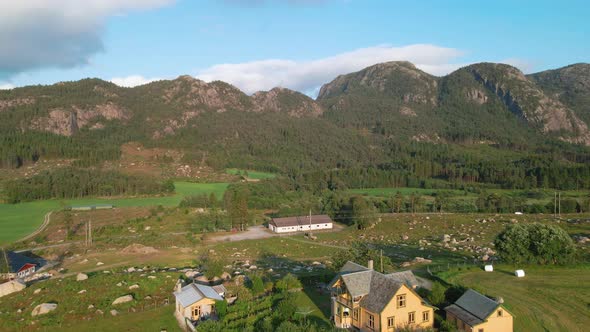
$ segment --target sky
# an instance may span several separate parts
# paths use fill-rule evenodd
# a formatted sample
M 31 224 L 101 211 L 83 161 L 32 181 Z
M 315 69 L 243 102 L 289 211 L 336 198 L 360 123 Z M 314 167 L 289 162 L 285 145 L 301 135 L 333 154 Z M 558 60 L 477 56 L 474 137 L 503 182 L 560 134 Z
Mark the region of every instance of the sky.
M 586 0 L 498 0 L 494 1 L 462 0 L 185 0 L 0 0 L 0 89 L 97 77 L 122 86 L 134 86 L 161 79 L 172 79 L 180 75 L 190 75 L 206 81 L 223 80 L 236 86 L 248 94 L 281 86 L 315 96 L 320 86 L 339 75 L 357 71 L 379 62 L 407 60 L 426 72 L 440 76 L 466 65 L 477 62 L 501 62 L 511 64 L 528 73 L 561 67 L 573 63 L 590 62 L 590 22 L 587 18 L 590 6 Z

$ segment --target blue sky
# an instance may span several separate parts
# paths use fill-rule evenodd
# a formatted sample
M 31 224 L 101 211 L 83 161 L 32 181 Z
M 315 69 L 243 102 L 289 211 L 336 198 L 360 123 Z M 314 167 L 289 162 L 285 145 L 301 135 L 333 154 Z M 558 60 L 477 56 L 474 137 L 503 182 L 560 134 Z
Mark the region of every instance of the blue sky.
M 580 62 L 590 62 L 590 25 L 586 17 L 590 7 L 585 1 L 501 1 L 448 0 L 442 1 L 346 0 L 94 0 L 23 0 L 15 4 L 0 4 L 0 87 L 45 84 L 88 77 L 97 77 L 130 87 L 156 79 L 166 79 L 187 74 L 206 80 L 220 79 L 232 83 L 248 93 L 278 85 L 291 88 L 313 95 L 320 85 L 340 74 L 358 70 L 374 63 L 393 60 L 409 60 L 422 69 L 436 75 L 442 75 L 469 63 L 485 61 L 509 63 L 528 73 Z

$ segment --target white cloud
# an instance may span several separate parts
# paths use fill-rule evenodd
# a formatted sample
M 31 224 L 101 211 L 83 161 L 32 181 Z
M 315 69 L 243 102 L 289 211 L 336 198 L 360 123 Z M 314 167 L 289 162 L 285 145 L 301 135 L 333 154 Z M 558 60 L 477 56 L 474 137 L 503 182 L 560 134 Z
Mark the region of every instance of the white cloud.
M 140 75 L 130 75 L 132 76 L 122 77 L 116 77 L 111 79 L 110 81 L 115 84 L 122 87 L 133 87 L 142 85 L 147 84 L 151 82 L 161 80 L 161 78 L 146 78 Z
M 359 49 L 329 57 L 308 61 L 297 61 L 281 59 L 272 59 L 240 63 L 215 65 L 200 71 L 196 76 L 206 81 L 219 80 L 233 84 L 249 94 L 262 90 L 268 90 L 280 86 L 310 94 L 316 93 L 319 86 L 330 81 L 339 75 L 357 71 L 377 63 L 404 60 L 412 62 L 419 68 L 435 75 L 444 75 L 464 65 L 451 62 L 463 54 L 459 50 L 426 44 L 417 44 L 400 47 L 395 47 L 384 45 Z
M 52 67 L 63 68 L 68 68 L 88 63 L 91 56 L 103 50 L 101 34 L 105 21 L 109 16 L 122 15 L 130 11 L 150 9 L 170 4 L 175 0 L 23 0 L 16 1 L 0 1 L 0 59 L 0 78 L 12 77 L 16 74 L 32 69 Z
M 8 83 L 4 83 L 0 82 L 0 90 L 7 90 L 15 88 L 16 87 L 12 84 Z

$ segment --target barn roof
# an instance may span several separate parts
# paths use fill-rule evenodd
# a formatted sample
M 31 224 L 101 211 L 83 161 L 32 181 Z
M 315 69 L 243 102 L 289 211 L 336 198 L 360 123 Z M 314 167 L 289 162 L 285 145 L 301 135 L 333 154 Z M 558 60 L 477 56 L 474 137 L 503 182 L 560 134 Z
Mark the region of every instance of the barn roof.
M 180 291 L 174 293 L 175 296 L 180 303 L 184 307 L 188 307 L 194 303 L 199 301 L 204 298 L 207 298 L 215 300 L 223 300 L 223 297 L 217 293 L 215 289 L 209 286 L 191 283 L 189 285 L 182 287 Z
M 471 289 L 469 289 L 452 305 L 448 306 L 445 310 L 455 315 L 460 319 L 471 326 L 476 325 L 486 320 L 501 304 Z
M 292 216 L 294 217 L 273 218 L 271 222 L 274 226 L 279 227 L 289 227 L 303 225 L 310 225 L 310 216 Z M 328 215 L 311 215 L 311 225 L 320 224 L 331 223 L 333 222 Z

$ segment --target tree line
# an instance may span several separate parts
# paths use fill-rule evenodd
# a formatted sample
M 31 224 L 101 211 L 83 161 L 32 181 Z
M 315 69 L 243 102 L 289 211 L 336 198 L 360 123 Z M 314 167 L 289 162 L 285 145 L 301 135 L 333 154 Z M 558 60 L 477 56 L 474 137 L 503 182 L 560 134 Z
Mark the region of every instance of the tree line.
M 6 202 L 11 203 L 47 199 L 58 199 L 79 198 L 91 196 L 108 196 L 154 194 L 169 194 L 174 192 L 174 183 L 170 180 L 161 181 L 151 177 L 133 176 L 111 171 L 91 169 L 82 169 L 71 167 L 66 167 L 50 171 L 44 171 L 29 178 L 6 181 L 4 185 L 4 195 Z

